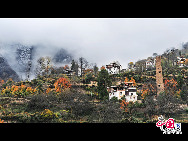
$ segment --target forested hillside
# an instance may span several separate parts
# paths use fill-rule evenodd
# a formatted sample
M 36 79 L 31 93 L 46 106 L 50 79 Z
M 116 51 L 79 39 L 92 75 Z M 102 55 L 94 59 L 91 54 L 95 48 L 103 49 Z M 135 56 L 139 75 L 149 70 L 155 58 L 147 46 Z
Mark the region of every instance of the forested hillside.
M 146 61 L 154 59 L 158 54 L 154 52 L 153 56 L 146 59 L 140 60 L 128 64 L 128 69 L 117 74 L 109 74 L 105 67 L 105 66 L 98 67 L 96 63 L 89 63 L 86 58 L 81 57 L 77 59 L 71 59 L 72 56 L 62 49 L 52 58 L 48 56 L 40 56 L 37 60 L 34 68 L 35 78 L 29 80 L 32 69 L 25 69 L 26 79 L 22 79 L 21 81 L 15 71 L 11 69 L 4 57 L 0 57 L 0 122 L 5 123 L 36 123 L 40 122 L 45 123 L 81 123 L 85 122 L 94 123 L 152 123 L 157 121 L 159 115 L 163 115 L 167 117 L 173 117 L 178 122 L 188 122 L 187 114 L 188 110 L 187 103 L 188 105 L 188 64 L 187 43 L 183 45 L 182 49 L 174 49 L 167 50 L 161 55 L 161 62 L 164 86 L 164 91 L 157 97 L 156 82 L 156 70 L 155 66 L 146 66 Z M 126 102 L 123 98 L 121 99 L 113 98 L 109 100 L 109 93 L 106 88 L 112 86 L 126 82 L 132 82 L 137 89 L 138 101 L 134 102 Z M 177 57 L 187 58 L 186 59 L 181 67 L 178 63 Z M 30 59 L 26 64 L 33 61 L 31 57 L 24 60 Z M 53 61 L 54 61 L 58 64 L 56 67 Z M 20 49 L 19 54 L 24 51 Z M 66 64 L 58 65 L 62 62 Z M 23 62 L 23 57 L 21 57 Z

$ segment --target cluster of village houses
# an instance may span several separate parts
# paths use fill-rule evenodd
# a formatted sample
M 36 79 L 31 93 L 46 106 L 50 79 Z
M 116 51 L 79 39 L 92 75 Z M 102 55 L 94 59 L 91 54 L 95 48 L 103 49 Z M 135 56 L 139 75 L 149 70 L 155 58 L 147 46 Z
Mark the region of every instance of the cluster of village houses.
M 118 82 L 120 83 L 114 86 L 108 87 L 107 88 L 109 95 L 109 99 L 113 99 L 111 98 L 116 97 L 117 99 L 121 99 L 123 98 L 128 102 L 132 101 L 133 102 L 137 101 L 137 90 L 135 86 L 133 86 L 133 82 Z M 111 63 L 107 65 L 105 67 L 109 74 L 120 74 L 118 73 L 122 72 L 126 71 L 126 69 L 122 69 L 122 67 L 118 61 Z M 146 71 L 149 68 L 154 68 L 156 64 L 156 59 L 151 57 L 152 58 L 147 59 L 145 63 L 146 63 L 145 65 Z M 182 57 L 177 57 L 177 62 L 176 62 L 179 67 L 181 67 L 185 66 L 185 62 L 186 58 Z M 68 69 L 66 70 L 68 73 L 68 74 L 72 73 L 72 70 Z M 128 68 L 130 71 L 130 69 L 134 70 L 135 68 L 134 64 L 132 67 L 133 68 Z M 93 83 L 90 85 L 96 85 L 97 83 L 92 81 L 91 83 Z
M 107 88 L 109 95 L 109 99 L 113 99 L 111 98 L 116 97 L 117 99 L 121 99 L 124 98 L 127 102 L 132 101 L 134 102 L 137 101 L 137 97 L 138 95 L 136 93 L 137 91 L 135 86 L 133 86 L 133 82 L 123 82 L 123 84 L 120 80 L 119 84 L 114 86 L 108 87 Z M 106 65 L 106 70 L 107 70 L 109 74 L 119 74 L 121 70 L 122 72 L 122 67 L 119 63 L 118 61 L 111 63 L 108 65 Z
M 133 86 L 133 82 L 126 82 L 122 83 L 118 84 L 120 85 L 112 86 L 107 88 L 109 93 L 109 99 L 116 97 L 117 99 L 121 99 L 123 97 L 125 98 L 126 102 L 130 102 L 130 101 L 134 102 L 137 101 L 137 97 L 138 95 L 136 94 L 137 90 L 135 86 Z M 122 66 L 118 63 L 120 62 L 114 62 L 107 65 L 106 64 L 106 68 L 109 74 L 119 74 L 121 70 L 122 72 Z M 147 58 L 145 66 L 147 71 L 148 68 L 154 68 L 156 64 L 156 59 L 151 57 L 151 58 L 148 59 Z M 183 67 L 185 66 L 185 62 L 186 58 L 182 57 L 177 57 L 177 62 L 175 62 L 179 67 Z M 134 69 L 134 64 L 133 67 L 128 69 Z

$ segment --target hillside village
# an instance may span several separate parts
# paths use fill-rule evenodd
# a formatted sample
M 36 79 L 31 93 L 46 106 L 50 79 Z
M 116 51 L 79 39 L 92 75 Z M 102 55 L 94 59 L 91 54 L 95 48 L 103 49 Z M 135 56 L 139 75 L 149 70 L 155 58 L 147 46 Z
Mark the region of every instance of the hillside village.
M 27 78 L 26 80 L 14 81 L 11 77 L 6 80 L 1 78 L 0 83 L 0 122 L 5 123 L 31 123 L 35 122 L 54 123 L 81 123 L 85 122 L 94 123 L 112 123 L 116 122 L 125 123 L 152 123 L 156 121 L 158 116 L 162 114 L 167 117 L 174 117 L 179 122 L 188 122 L 188 118 L 187 114 L 188 110 L 188 81 L 188 43 L 185 43 L 181 50 L 173 48 L 165 51 L 162 55 L 154 54 L 146 59 L 140 60 L 134 63 L 130 62 L 127 68 L 121 65 L 118 61 L 110 62 L 104 66 L 98 67 L 97 64 L 90 64 L 85 58 L 81 57 L 77 60 L 72 60 L 71 65 L 67 64 L 60 67 L 56 67 L 51 64 L 51 58 L 47 57 L 41 57 L 38 62 L 36 69 L 36 78 L 31 80 L 29 71 L 26 72 Z

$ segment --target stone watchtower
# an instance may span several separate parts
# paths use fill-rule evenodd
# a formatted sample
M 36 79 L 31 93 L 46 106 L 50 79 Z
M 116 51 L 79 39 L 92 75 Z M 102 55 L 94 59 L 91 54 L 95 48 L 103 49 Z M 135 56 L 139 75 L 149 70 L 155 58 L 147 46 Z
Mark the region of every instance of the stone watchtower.
M 160 92 L 164 91 L 164 87 L 163 78 L 162 71 L 161 60 L 161 56 L 156 56 L 156 78 L 157 92 L 157 96 L 158 96 Z

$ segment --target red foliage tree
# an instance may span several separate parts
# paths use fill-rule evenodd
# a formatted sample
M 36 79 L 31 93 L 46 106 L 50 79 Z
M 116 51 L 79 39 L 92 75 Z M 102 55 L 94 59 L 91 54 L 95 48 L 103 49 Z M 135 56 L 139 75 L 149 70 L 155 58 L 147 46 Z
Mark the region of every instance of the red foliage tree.
M 71 83 L 65 78 L 62 77 L 58 79 L 54 84 L 56 91 L 57 92 L 62 92 L 66 89 L 71 87 Z
M 177 82 L 173 79 L 170 80 L 166 79 L 164 84 L 164 88 L 165 92 L 172 95 L 176 94 L 176 91 L 178 91 L 177 86 Z
M 120 108 L 124 110 L 126 112 L 130 111 L 128 110 L 128 106 L 129 102 L 127 102 L 124 100 L 122 100 L 120 104 L 122 106 Z
M 142 99 L 145 99 L 145 97 L 151 95 L 149 96 L 153 95 L 156 95 L 157 93 L 157 89 L 155 85 L 151 84 L 144 84 L 142 88 L 142 94 L 141 95 Z

